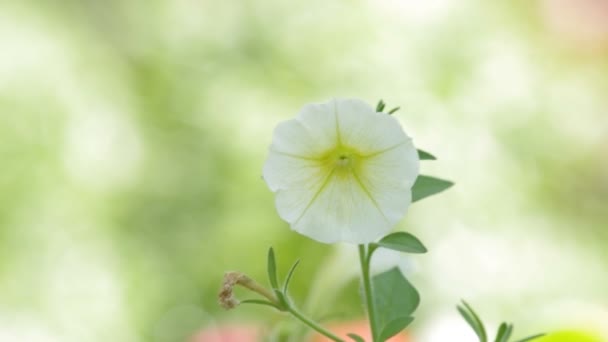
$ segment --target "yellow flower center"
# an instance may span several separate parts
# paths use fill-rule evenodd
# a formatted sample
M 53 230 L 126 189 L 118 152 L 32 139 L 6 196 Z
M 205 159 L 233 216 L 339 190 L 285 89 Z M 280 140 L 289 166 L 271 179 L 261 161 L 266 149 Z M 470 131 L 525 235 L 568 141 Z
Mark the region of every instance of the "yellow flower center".
M 356 151 L 354 149 L 342 146 L 339 146 L 333 150 L 326 155 L 324 159 L 324 164 L 335 176 L 342 177 L 348 177 L 353 172 L 355 172 L 359 165 L 361 160 L 360 154 Z

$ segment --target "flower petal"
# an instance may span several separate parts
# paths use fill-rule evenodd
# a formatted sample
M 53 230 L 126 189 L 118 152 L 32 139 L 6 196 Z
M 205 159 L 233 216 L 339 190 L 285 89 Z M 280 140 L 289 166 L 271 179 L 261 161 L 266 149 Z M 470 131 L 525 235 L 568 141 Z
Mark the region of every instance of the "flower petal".
M 336 118 L 334 106 L 330 103 L 323 104 L 310 104 L 303 107 L 296 119 L 281 122 L 274 130 L 272 143 L 270 149 L 279 152 L 290 155 L 308 158 L 319 157 L 336 146 L 337 140 Z
M 364 187 L 368 190 L 389 222 L 394 225 L 404 216 L 411 202 L 411 189 L 417 177 L 419 169 L 419 162 L 416 149 L 409 139 L 408 141 L 394 148 L 367 158 L 361 163 L 361 167 L 357 170 L 359 178 Z
M 321 153 L 321 149 L 309 132 L 298 120 L 289 120 L 280 123 L 275 129 L 273 135 L 272 143 L 270 147 L 270 152 L 276 152 L 288 155 L 306 158 L 317 155 Z
M 355 243 L 366 243 L 374 240 L 387 233 L 392 227 L 373 199 L 352 172 L 351 174 L 337 176 L 333 173 L 328 180 L 318 192 L 299 218 L 294 221 L 289 221 L 293 229 L 320 242 L 331 243 L 339 241 Z M 287 191 L 279 191 L 277 195 L 283 197 L 282 195 L 293 197 L 293 195 L 287 195 Z
M 336 147 L 338 140 L 337 120 L 336 111 L 335 100 L 326 103 L 318 104 L 309 104 L 303 107 L 296 119 L 304 126 L 319 148 L 325 152 Z
M 332 181 L 332 176 L 333 170 L 325 168 L 319 167 L 319 161 L 289 157 L 284 155 L 271 155 L 264 168 L 264 177 L 272 190 L 274 186 L 276 194 L 275 204 L 280 217 L 292 225 L 302 217 L 318 197 L 320 193 L 324 191 L 328 183 Z
M 340 142 L 346 146 L 353 148 L 363 154 L 370 154 L 379 152 L 407 142 L 409 138 L 404 132 L 398 121 L 393 117 L 384 113 L 378 113 L 367 104 L 362 101 L 354 99 L 341 99 L 336 101 L 338 117 L 339 135 Z

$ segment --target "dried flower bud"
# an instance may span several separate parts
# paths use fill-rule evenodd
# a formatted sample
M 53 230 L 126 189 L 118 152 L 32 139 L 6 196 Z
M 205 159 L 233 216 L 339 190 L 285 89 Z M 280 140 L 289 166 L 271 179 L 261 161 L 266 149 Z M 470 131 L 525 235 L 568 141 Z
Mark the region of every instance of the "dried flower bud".
M 280 305 L 276 297 L 273 293 L 260 285 L 252 279 L 240 272 L 226 272 L 223 281 L 221 289 L 219 293 L 219 304 L 224 308 L 228 310 L 234 308 L 240 304 L 240 302 L 234 295 L 233 290 L 234 286 L 239 285 L 257 293 L 267 298 L 272 303 L 280 307 Z

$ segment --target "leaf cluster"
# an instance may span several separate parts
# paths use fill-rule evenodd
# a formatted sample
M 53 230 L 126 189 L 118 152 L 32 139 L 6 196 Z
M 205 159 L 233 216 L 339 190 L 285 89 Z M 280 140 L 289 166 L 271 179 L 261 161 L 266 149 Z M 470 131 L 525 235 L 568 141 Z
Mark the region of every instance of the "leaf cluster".
M 299 264 L 300 260 L 296 260 L 289 270 L 282 286 L 279 286 L 277 271 L 275 254 L 273 249 L 271 246 L 268 251 L 267 262 L 267 270 L 269 282 L 276 297 L 276 302 L 266 301 L 268 300 L 251 299 L 240 302 L 242 303 L 265 305 L 273 307 L 281 311 L 287 311 L 290 305 L 287 294 L 289 284 L 293 276 L 295 270 Z
M 489 342 L 486 330 L 482 321 L 476 313 L 468 303 L 462 300 L 462 304 L 457 306 L 458 311 L 465 320 L 474 331 L 479 339 L 480 342 Z M 509 342 L 514 329 L 513 324 L 504 322 L 499 326 L 494 342 Z M 538 334 L 517 340 L 514 342 L 528 342 L 546 335 L 544 334 Z

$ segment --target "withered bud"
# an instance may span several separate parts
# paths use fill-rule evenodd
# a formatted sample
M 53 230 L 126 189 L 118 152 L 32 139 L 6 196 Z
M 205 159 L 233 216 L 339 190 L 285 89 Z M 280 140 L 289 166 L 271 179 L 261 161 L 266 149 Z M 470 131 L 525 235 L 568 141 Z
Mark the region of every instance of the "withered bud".
M 225 309 L 232 309 L 239 305 L 240 301 L 234 296 L 233 289 L 235 285 L 240 285 L 265 297 L 274 304 L 280 306 L 279 302 L 274 294 L 244 274 L 239 272 L 226 272 L 223 281 L 221 289 L 219 293 L 219 304 Z

